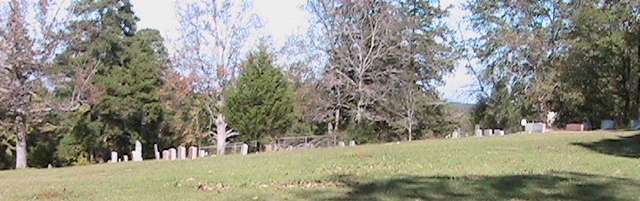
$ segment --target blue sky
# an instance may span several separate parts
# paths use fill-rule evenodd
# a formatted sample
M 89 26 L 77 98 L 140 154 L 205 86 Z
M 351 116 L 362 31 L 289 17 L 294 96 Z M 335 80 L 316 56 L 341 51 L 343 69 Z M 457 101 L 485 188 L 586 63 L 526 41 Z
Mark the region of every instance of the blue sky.
M 310 14 L 302 9 L 306 1 L 302 0 L 254 0 L 254 12 L 264 20 L 264 27 L 259 32 L 273 37 L 276 46 L 282 45 L 290 35 L 297 33 L 302 33 L 307 30 Z M 175 0 L 132 0 L 136 14 L 140 19 L 139 28 L 151 28 L 159 30 L 168 41 L 176 38 L 178 23 L 175 10 Z M 464 67 L 463 61 L 460 61 L 453 73 L 445 77 L 445 84 L 438 88 L 443 97 L 450 101 L 463 102 L 475 102 L 468 92 L 472 88 L 473 79 Z M 465 1 L 457 0 L 441 0 L 441 5 L 445 7 L 451 6 L 450 15 L 446 21 L 450 28 L 457 30 L 467 38 L 474 35 L 463 18 L 469 14 L 463 10 L 461 4 Z

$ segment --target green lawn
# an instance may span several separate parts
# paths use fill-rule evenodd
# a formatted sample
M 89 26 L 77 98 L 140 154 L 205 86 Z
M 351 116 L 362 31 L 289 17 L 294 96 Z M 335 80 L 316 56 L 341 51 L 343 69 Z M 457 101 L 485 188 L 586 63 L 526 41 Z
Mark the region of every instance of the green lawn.
M 539 135 L 513 135 L 501 137 L 417 141 L 412 143 L 371 145 L 359 146 L 355 148 L 335 148 L 272 153 L 264 153 L 247 156 L 229 156 L 189 161 L 159 161 L 135 162 L 52 169 L 9 171 L 0 172 L 0 200 L 133 200 L 137 201 L 184 200 L 640 200 L 640 134 L 636 132 L 592 132 L 583 134 L 561 133 Z

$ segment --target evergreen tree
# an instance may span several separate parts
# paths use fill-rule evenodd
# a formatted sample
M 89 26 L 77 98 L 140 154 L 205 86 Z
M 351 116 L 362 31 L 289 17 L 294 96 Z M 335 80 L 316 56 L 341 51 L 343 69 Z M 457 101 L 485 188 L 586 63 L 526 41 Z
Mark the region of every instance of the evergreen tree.
M 243 66 L 244 72 L 241 76 L 235 88 L 230 92 L 226 111 L 231 127 L 240 132 L 241 136 L 244 141 L 256 140 L 263 142 L 267 137 L 276 138 L 285 133 L 287 129 L 291 126 L 293 119 L 293 99 L 291 90 L 287 81 L 280 70 L 273 65 L 272 56 L 265 50 L 261 50 L 249 56 Z
M 77 9 L 74 14 L 80 19 L 74 23 L 71 30 L 75 40 L 70 45 L 69 49 L 59 59 L 60 66 L 70 74 L 85 74 L 94 78 L 90 88 L 80 95 L 88 97 L 90 108 L 84 108 L 67 121 L 70 135 L 65 136 L 61 143 L 62 154 L 67 153 L 65 158 L 75 160 L 82 158 L 93 160 L 108 160 L 108 151 L 115 151 L 126 153 L 130 152 L 134 140 L 143 141 L 146 156 L 150 156 L 152 144 L 160 142 L 159 131 L 163 124 L 164 111 L 160 101 L 160 89 L 163 83 L 161 76 L 167 65 L 168 60 L 159 31 L 151 30 L 136 31 L 137 18 L 133 12 L 131 3 L 127 0 L 116 1 L 77 1 Z M 65 97 L 65 91 L 72 91 L 61 87 L 59 94 Z

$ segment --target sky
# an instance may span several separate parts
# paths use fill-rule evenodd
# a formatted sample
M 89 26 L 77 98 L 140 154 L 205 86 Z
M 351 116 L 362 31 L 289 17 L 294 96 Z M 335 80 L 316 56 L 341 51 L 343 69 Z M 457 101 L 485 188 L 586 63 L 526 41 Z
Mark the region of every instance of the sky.
M 308 28 L 310 14 L 303 9 L 306 0 L 254 0 L 253 8 L 256 14 L 262 18 L 264 25 L 258 32 L 271 36 L 276 47 L 283 45 L 288 37 L 296 33 L 304 33 Z M 139 28 L 151 28 L 159 30 L 165 39 L 170 41 L 176 38 L 177 34 L 178 21 L 176 15 L 175 4 L 176 0 L 132 0 L 136 14 L 141 20 L 138 24 Z M 460 61 L 453 72 L 445 77 L 445 83 L 437 89 L 445 99 L 449 101 L 469 103 L 475 102 L 475 100 L 468 92 L 472 88 L 473 78 L 464 67 L 466 64 L 462 61 Z M 462 9 L 462 0 L 441 0 L 441 6 L 446 7 L 450 7 L 450 14 L 445 22 L 452 29 L 457 30 L 466 38 L 474 36 L 474 32 L 470 31 L 468 24 L 463 18 L 470 14 Z

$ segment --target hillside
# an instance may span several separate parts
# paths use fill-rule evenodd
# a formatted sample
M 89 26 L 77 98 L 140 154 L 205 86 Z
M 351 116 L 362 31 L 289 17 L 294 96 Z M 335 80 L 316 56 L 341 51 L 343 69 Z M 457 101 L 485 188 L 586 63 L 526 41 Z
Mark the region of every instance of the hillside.
M 562 133 L 539 135 L 516 135 L 487 138 L 471 138 L 452 140 L 434 140 L 397 144 L 366 145 L 353 148 L 334 148 L 299 151 L 254 154 L 247 156 L 229 156 L 189 161 L 150 161 L 38 170 L 34 169 L 0 172 L 0 200 L 176 200 L 451 200 L 640 200 L 640 135 L 635 132 L 591 132 L 582 134 Z

